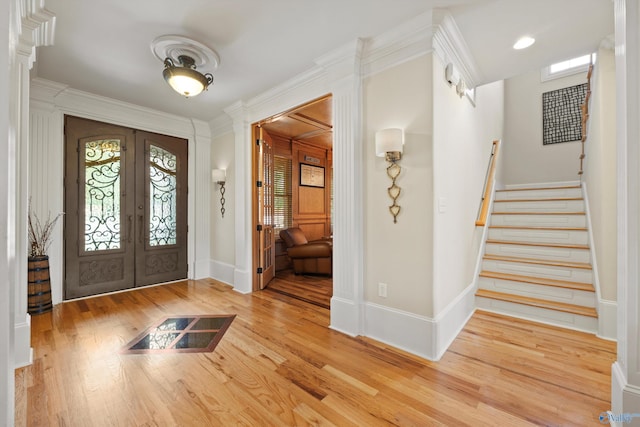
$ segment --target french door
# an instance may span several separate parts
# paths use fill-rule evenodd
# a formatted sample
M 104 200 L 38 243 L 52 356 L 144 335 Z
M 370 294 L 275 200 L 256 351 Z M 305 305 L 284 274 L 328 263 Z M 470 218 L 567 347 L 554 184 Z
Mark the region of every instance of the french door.
M 275 276 L 275 245 L 274 222 L 274 166 L 273 143 L 269 134 L 260 127 L 258 129 L 258 138 L 256 146 L 256 168 L 258 179 L 257 183 L 258 189 L 257 194 L 258 198 L 257 203 L 258 207 L 259 261 L 258 274 L 259 288 L 263 290 Z
M 67 116 L 65 120 L 66 161 L 65 172 L 65 299 L 80 297 L 187 278 L 187 179 L 188 145 L 186 140 L 127 128 L 79 118 Z

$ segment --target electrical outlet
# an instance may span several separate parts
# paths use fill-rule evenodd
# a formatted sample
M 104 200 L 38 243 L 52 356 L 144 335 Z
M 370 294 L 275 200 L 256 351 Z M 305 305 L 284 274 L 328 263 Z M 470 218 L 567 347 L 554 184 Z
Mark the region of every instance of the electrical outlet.
M 387 296 L 387 284 L 385 283 L 379 283 L 378 286 L 378 296 L 386 298 Z

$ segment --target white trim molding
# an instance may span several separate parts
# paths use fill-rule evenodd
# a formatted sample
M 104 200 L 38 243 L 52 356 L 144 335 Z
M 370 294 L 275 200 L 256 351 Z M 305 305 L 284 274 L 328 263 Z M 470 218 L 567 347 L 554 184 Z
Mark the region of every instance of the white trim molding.
M 369 337 L 432 361 L 436 361 L 441 358 L 474 313 L 475 309 L 475 291 L 474 284 L 471 284 L 435 318 L 431 318 L 369 302 L 365 303 L 365 335 Z
M 433 15 L 433 21 L 435 29 L 433 36 L 433 49 L 443 64 L 447 64 L 452 63 L 455 68 L 460 72 L 467 88 L 474 88 L 479 85 L 485 83 L 484 78 L 479 68 L 458 27 L 451 15 L 446 10 L 436 9 Z

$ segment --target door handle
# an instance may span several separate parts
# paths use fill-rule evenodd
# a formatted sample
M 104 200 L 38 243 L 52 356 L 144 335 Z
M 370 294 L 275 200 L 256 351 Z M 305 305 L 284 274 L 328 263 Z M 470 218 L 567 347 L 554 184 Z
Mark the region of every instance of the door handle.
M 143 242 L 143 215 L 138 215 L 138 219 L 139 225 L 138 230 L 139 228 L 138 235 L 138 240 L 141 245 Z
M 132 232 L 133 220 L 132 215 L 128 215 L 128 225 L 127 238 L 127 242 L 130 243 L 131 243 L 131 236 Z

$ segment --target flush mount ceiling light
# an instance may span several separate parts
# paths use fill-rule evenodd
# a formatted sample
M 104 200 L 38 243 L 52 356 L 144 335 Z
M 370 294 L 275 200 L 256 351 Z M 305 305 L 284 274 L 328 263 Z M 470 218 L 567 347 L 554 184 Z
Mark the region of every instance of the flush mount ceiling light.
M 517 40 L 517 41 L 513 46 L 514 49 L 519 50 L 529 47 L 535 43 L 535 39 L 532 37 L 528 36 L 524 36 Z
M 151 48 L 155 56 L 164 63 L 163 77 L 175 91 L 186 97 L 193 97 L 205 90 L 213 83 L 213 75 L 209 73 L 203 74 L 196 70 L 198 66 L 213 71 L 217 68 L 220 62 L 219 57 L 215 51 L 196 41 L 183 36 L 171 35 L 157 37 L 151 44 Z

